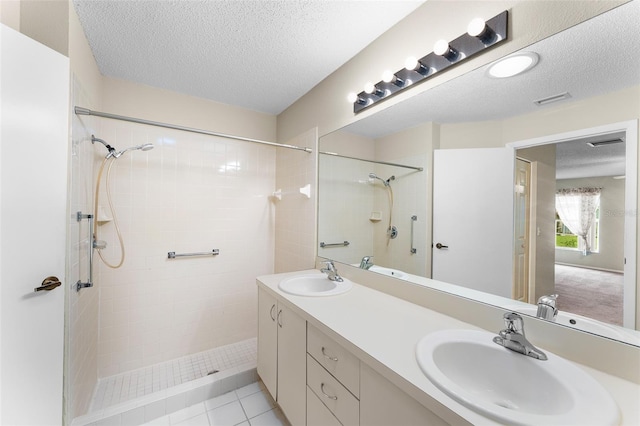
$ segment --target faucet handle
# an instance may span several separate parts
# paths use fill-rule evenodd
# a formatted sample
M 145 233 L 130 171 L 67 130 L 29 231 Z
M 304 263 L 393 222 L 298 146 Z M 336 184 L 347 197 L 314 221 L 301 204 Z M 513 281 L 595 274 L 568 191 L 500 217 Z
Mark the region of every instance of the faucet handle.
M 504 314 L 503 319 L 504 319 L 506 331 L 513 332 L 524 335 L 524 323 L 522 317 L 518 314 L 514 312 L 509 312 Z
M 554 294 L 550 295 L 544 295 L 539 298 L 537 303 L 539 304 L 543 304 L 549 306 L 553 308 L 556 308 L 558 294 Z
M 327 260 L 329 261 L 323 261 L 322 263 L 326 265 L 326 268 L 322 268 L 325 269 L 328 271 L 335 271 L 335 266 L 332 260 Z
M 542 296 L 538 299 L 536 316 L 548 320 L 553 320 L 557 315 L 558 311 L 557 306 L 557 302 L 558 294 L 554 294 L 550 295 L 546 295 Z

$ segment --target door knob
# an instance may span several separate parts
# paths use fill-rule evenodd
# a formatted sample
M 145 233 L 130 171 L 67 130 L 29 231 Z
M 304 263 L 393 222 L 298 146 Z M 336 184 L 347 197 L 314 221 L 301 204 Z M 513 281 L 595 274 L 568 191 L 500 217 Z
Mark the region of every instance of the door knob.
M 437 243 L 436 246 L 437 249 L 448 249 L 448 246 L 444 245 L 440 243 Z
M 42 290 L 50 291 L 56 288 L 61 285 L 60 281 L 57 277 L 53 276 L 52 276 L 45 278 L 42 282 L 41 286 L 39 287 L 34 288 L 34 292 L 44 291 Z

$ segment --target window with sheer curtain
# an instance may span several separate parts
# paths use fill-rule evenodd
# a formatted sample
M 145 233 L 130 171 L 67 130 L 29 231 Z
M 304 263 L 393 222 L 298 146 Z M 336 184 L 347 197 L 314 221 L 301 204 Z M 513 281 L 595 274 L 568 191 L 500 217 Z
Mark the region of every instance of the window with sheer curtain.
M 556 247 L 572 248 L 582 251 L 584 255 L 598 251 L 599 229 L 599 212 L 601 188 L 572 188 L 568 189 L 561 189 L 556 192 L 556 211 L 557 215 L 556 228 Z

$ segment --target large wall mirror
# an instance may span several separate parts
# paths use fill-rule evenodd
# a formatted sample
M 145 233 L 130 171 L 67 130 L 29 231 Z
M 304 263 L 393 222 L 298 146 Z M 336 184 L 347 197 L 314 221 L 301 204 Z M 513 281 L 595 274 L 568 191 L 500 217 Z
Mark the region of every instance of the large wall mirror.
M 632 1 L 524 49 L 539 55 L 538 65 L 522 74 L 502 79 L 489 77 L 484 66 L 320 138 L 319 185 L 318 255 L 332 260 L 536 316 L 536 304 L 541 296 L 558 294 L 556 323 L 639 346 L 640 340 L 636 319 L 638 293 L 636 276 L 638 120 L 640 116 L 640 42 L 640 2 Z M 559 205 L 573 195 L 574 211 L 591 212 L 575 219 Z

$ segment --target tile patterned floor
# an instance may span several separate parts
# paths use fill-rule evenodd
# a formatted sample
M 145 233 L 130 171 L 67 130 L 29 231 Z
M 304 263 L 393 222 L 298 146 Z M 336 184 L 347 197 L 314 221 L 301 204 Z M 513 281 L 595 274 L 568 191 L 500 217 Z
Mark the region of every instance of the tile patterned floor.
M 236 425 L 247 426 L 290 426 L 286 419 L 266 390 L 261 382 L 256 382 L 249 385 L 206 401 L 188 407 L 145 424 L 149 426 L 232 426 Z
M 99 380 L 92 402 L 90 412 L 99 410 L 176 386 L 205 376 L 215 370 L 221 371 L 252 362 L 255 363 L 257 359 L 257 339 L 254 338 L 206 351 L 147 367 L 104 378 Z

